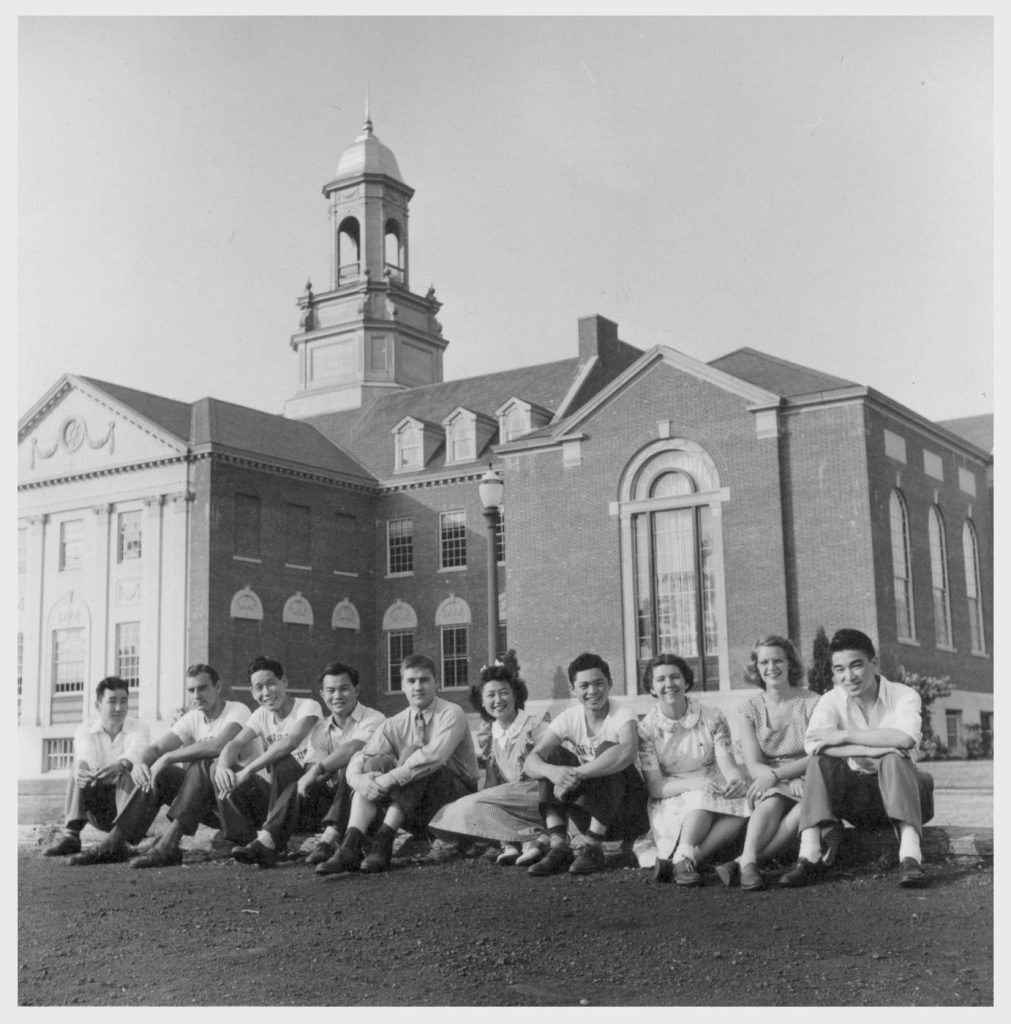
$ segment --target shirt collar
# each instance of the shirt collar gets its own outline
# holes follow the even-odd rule
[[[347,717],[346,723],[343,728],[338,721],[335,714],[331,713],[328,718],[327,728],[341,730],[351,723],[357,724],[360,720],[362,716],[362,707],[359,701],[353,710]]]
[[[655,710],[657,722],[662,731],[672,732],[679,728],[684,729],[693,729],[697,724],[701,714],[701,706],[691,698],[686,698],[687,704],[685,715],[680,720],[672,720],[662,713],[657,706]]]
[[[492,735],[495,740],[500,741],[505,738],[514,738],[518,733],[523,723],[528,716],[528,712],[521,709],[517,713],[513,721],[505,730],[496,719],[491,724],[491,729]]]

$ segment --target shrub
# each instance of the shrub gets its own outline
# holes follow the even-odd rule
[[[829,646],[829,640],[823,626],[819,626],[813,645],[811,663],[807,675],[808,685],[811,691],[817,694],[822,694],[832,689],[834,684]]]
[[[950,676],[933,677],[907,671],[904,666],[899,666],[899,681],[917,691],[921,700],[921,728],[922,736],[920,748],[924,760],[937,760],[948,756],[949,750],[934,734],[931,716],[932,706],[937,699],[949,696],[955,687],[950,684]]]

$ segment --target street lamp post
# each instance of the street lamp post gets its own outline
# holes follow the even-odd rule
[[[497,535],[504,488],[502,477],[489,466],[489,469],[479,483],[479,492],[487,528],[487,616],[488,620],[487,665],[493,665],[498,656],[497,648],[499,624],[497,556]]]

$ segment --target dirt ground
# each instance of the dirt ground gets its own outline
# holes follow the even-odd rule
[[[724,889],[713,876],[697,891],[654,883],[650,871],[618,866],[588,878],[528,878],[523,871],[465,859],[434,867],[396,863],[387,875],[320,878],[296,860],[266,871],[189,852],[182,867],[137,872],[122,864],[75,869],[23,845],[18,854],[19,912],[18,987],[20,1005],[124,1005],[707,1006],[737,1005],[976,1006],[993,1003],[993,868],[963,862],[928,865],[931,887],[921,890],[898,889],[893,868],[881,864],[834,875],[807,889],[749,893]]]

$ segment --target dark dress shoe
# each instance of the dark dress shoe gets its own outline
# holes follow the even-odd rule
[[[842,825],[837,821],[831,821],[821,826],[820,831],[822,854],[822,867],[831,867],[835,862],[842,838]]]
[[[360,865],[360,871],[365,874],[386,872],[389,869],[392,858],[392,849],[374,846],[372,850],[365,856]]]
[[[88,866],[92,865],[122,862],[130,858],[130,852],[125,846],[105,847],[98,845],[90,848],[71,857],[69,863],[75,866]]]
[[[568,869],[569,874],[576,875],[585,875],[605,871],[605,860],[603,848],[600,844],[585,844]]]
[[[752,863],[747,863],[740,868],[740,885],[743,891],[755,891],[763,889],[766,887],[765,881],[756,864]]]
[[[919,888],[928,884],[928,878],[920,862],[911,857],[901,859],[898,882],[901,887],[908,888]]]
[[[362,863],[362,854],[360,850],[353,851],[341,846],[329,859],[317,865],[315,869],[315,873],[322,876],[334,874],[339,874],[359,871]]]
[[[241,863],[254,864],[262,868],[271,868],[276,865],[278,858],[278,851],[268,847],[255,839],[246,845],[236,847],[232,852],[232,858]]]
[[[529,868],[526,874],[536,877],[546,876],[560,873],[566,871],[574,859],[572,851],[568,846],[550,848],[543,858]]]
[[[785,887],[800,887],[805,886],[815,879],[821,872],[819,866],[803,858],[799,858],[795,865],[779,877],[778,885]]]
[[[178,846],[167,852],[155,847],[146,853],[132,858],[129,863],[129,867],[135,869],[168,867],[181,865],[183,860],[183,852]]]
[[[79,834],[66,833],[58,841],[44,850],[43,855],[49,857],[63,856],[81,853],[81,842]]]
[[[312,851],[307,856],[305,861],[307,865],[318,865],[330,859],[335,854],[337,849],[336,845],[328,841],[320,841]]]

